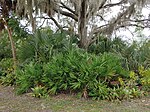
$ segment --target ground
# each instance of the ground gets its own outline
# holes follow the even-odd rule
[[[47,98],[43,99],[40,99],[29,96],[28,94],[20,95],[19,96],[15,94],[13,87],[5,87],[1,85],[0,86],[0,112],[150,112],[150,96],[139,99],[137,99],[129,101],[117,102],[101,101],[97,101],[81,99],[74,97],[76,96],[67,95],[63,94],[52,97]]]

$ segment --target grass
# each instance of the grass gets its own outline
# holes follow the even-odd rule
[[[0,112],[150,112],[150,96],[141,99],[137,99],[129,101],[118,102],[100,101],[95,101],[91,100],[79,99],[72,95],[67,95],[63,94],[59,95],[44,99],[33,98],[27,94],[22,95],[18,96],[14,94],[14,90],[13,87],[5,87],[1,85],[0,86]]]

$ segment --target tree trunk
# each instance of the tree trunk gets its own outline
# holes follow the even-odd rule
[[[17,64],[16,51],[15,45],[12,37],[12,33],[8,25],[7,24],[6,20],[4,19],[3,18],[5,29],[7,30],[9,38],[11,44],[12,56],[13,56],[14,68],[16,68]]]
[[[0,1],[1,10],[0,21],[1,19],[0,25],[2,25],[0,28],[1,31],[4,27],[6,30],[7,30],[9,38],[11,45],[12,55],[13,57],[14,67],[14,69],[17,65],[16,50],[14,42],[12,37],[12,33],[8,25],[6,20],[4,19],[9,17],[9,13],[12,9],[12,1],[10,0],[2,0],[4,1]]]
[[[15,45],[12,37],[12,33],[10,29],[8,27],[7,31],[8,31],[9,38],[11,45],[12,53],[14,64],[14,68],[16,68],[17,64],[16,51]]]
[[[78,29],[80,40],[79,47],[82,48],[87,49],[88,45],[89,41],[88,43],[87,30],[87,26],[86,28],[87,22],[87,16],[86,18],[87,12],[87,0],[81,0],[81,4],[79,12],[78,25]]]

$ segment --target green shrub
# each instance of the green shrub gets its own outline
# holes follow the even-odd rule
[[[26,41],[22,39],[26,38],[28,35],[28,34],[23,27],[22,29],[19,22],[19,21],[16,17],[12,17],[12,18],[7,19],[8,26],[10,27],[12,32],[11,31],[12,35],[13,41],[16,49],[18,50],[18,48],[19,48],[22,41],[23,40],[24,41]],[[8,32],[5,30],[3,30],[0,35],[0,61],[4,58],[10,58],[12,57],[11,44],[9,39]]]
[[[105,84],[104,84],[99,81],[100,82],[96,81],[95,83],[91,83],[89,86],[89,90],[87,91],[89,91],[88,96],[91,97],[93,98],[91,99],[97,100],[95,99],[100,100],[109,99],[109,94],[110,96],[109,92],[110,88]]]
[[[13,62],[12,58],[3,58],[0,62],[0,67],[2,71],[6,71],[11,68],[13,68]]]
[[[11,85],[11,86],[15,84],[16,77],[14,73],[13,72],[11,73],[6,74],[8,75],[2,76],[1,76],[0,80],[1,84],[8,86]]]
[[[51,93],[56,93],[60,91],[70,90],[76,92],[81,92],[81,95],[85,94],[85,89],[87,93],[88,91],[89,87],[92,83],[96,85],[98,85],[100,84],[95,82],[104,81],[106,86],[108,85],[110,81],[114,81],[117,80],[117,77],[121,77],[125,78],[129,77],[128,74],[129,72],[123,69],[123,68],[121,65],[121,60],[118,56],[111,53],[107,53],[100,56],[92,55],[79,50],[75,50],[73,51],[68,52],[70,53],[63,54],[59,54],[52,59],[51,62],[48,63],[43,65],[43,72],[44,70],[43,80],[42,80],[44,84],[45,85],[51,90],[49,91],[54,91]]]
[[[109,100],[123,100],[127,99],[127,100],[135,98],[139,98],[143,96],[144,95],[143,92],[136,88],[129,88],[127,85],[126,87],[122,87],[112,88],[110,90],[109,96]]]
[[[140,66],[144,66],[142,67],[147,68],[149,67],[150,69],[150,40],[147,40],[143,42],[141,47],[140,47],[138,52],[139,54],[138,61],[139,59]]]
[[[8,35],[5,31],[2,31],[0,35],[0,61],[4,58],[11,58],[11,48],[9,40]]]
[[[17,88],[17,93],[20,94],[32,91],[32,95],[36,97],[41,97],[46,96],[49,94],[54,95],[61,92],[70,93],[70,92],[77,93],[81,97],[85,97],[85,98],[89,97],[91,98],[100,100],[101,99],[115,100],[116,99],[120,100],[133,98],[135,97],[139,97],[143,94],[142,93],[138,88],[136,85],[138,84],[137,81],[140,80],[138,76],[138,75],[133,72],[130,72],[126,70],[122,67],[122,59],[123,58],[118,55],[111,53],[106,53],[98,55],[94,55],[86,52],[80,49],[72,49],[69,51],[64,52],[53,56],[49,62],[40,62],[34,61],[34,60],[28,63],[24,64],[24,66],[18,67],[15,72],[15,84]],[[10,83],[11,80],[7,81]],[[141,79],[141,81],[143,80],[145,79]],[[14,75],[9,75],[12,76]]]
[[[16,77],[17,94],[21,94],[27,92],[32,88],[40,84],[41,84],[42,70],[42,65],[38,63],[30,62],[30,63],[25,65],[23,69],[18,68],[16,71],[16,75],[17,79]]]
[[[102,37],[89,47],[88,52],[84,50],[77,47],[77,40],[72,36],[67,35],[63,32],[58,32],[54,33],[51,29],[44,29],[38,30],[33,34],[27,34],[24,30],[19,27],[19,22],[13,19],[9,21],[10,27],[13,27],[13,35],[14,41],[16,45],[17,51],[17,57],[19,62],[19,66],[14,73],[14,71],[12,63],[11,54],[10,44],[7,37],[9,36],[5,32],[2,34],[2,38],[0,38],[0,80],[2,84],[11,85],[15,85],[17,88],[17,93],[20,94],[27,92],[32,91],[32,95],[36,97],[41,97],[46,96],[49,94],[54,95],[58,93],[64,92],[69,93],[71,92],[76,93],[82,97],[91,97],[94,99],[106,99],[113,100],[117,99],[119,100],[128,99],[136,97],[139,97],[143,95],[143,91],[140,90],[140,83],[144,91],[150,91],[150,72],[149,68],[150,62],[149,55],[150,57],[150,41],[145,41],[140,45],[136,42],[129,44],[119,38],[116,38],[112,40]],[[139,66],[144,66],[140,68]]]
[[[121,57],[124,58],[124,62],[123,64],[126,69],[131,70],[138,70],[139,65],[140,66],[144,66],[145,68],[150,66],[150,62],[149,58],[150,54],[150,40],[147,39],[147,40],[141,42],[140,45],[137,41],[131,42],[133,43],[129,43],[125,41],[124,41],[120,38],[108,39],[102,36],[101,36],[95,43],[90,46],[89,47],[88,52],[96,54],[102,54],[106,52],[112,52],[110,53],[120,54]]]
[[[35,58],[35,49],[34,44],[35,44],[32,40],[32,36],[29,36],[25,39],[20,40],[19,45],[17,51],[17,55],[18,59],[22,65],[23,64],[24,64],[25,61],[26,63],[30,61]]]
[[[1,60],[0,63],[0,82],[5,85],[13,85],[15,82],[15,77],[16,79],[14,72],[13,64],[13,60],[10,58],[5,59],[7,58],[5,58]]]
[[[40,85],[38,86],[37,86],[33,88],[31,88],[32,92],[31,96],[32,95],[34,97],[40,98],[45,97],[49,96],[48,95],[48,93],[45,87],[43,87]]]
[[[150,92],[150,68],[146,69],[143,68],[145,67],[139,67],[140,80],[143,88],[144,90]]]
[[[35,59],[44,62],[50,61],[53,55],[64,52],[68,51],[72,47],[72,43],[71,38],[73,37],[67,37],[67,36],[65,33],[61,32],[53,33],[52,30],[48,29],[44,29],[42,30],[38,30],[32,35],[28,35],[28,37],[20,42],[20,46],[18,48],[18,56],[20,61],[23,62],[31,59]]]

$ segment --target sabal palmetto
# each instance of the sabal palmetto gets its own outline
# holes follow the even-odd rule
[[[20,43],[20,47],[18,49],[19,53],[18,54],[20,60],[23,61],[31,59],[33,59],[33,58],[37,60],[44,61],[49,61],[53,55],[69,51],[72,47],[72,43],[69,39],[65,33],[61,32],[59,32],[53,33],[52,30],[46,28],[44,29],[38,30],[32,35],[30,35]]]

